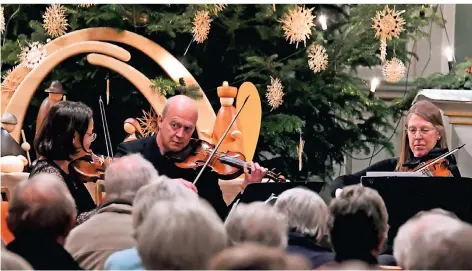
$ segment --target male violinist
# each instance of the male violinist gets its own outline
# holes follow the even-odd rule
[[[218,175],[207,168],[205,170],[194,187],[193,183],[200,170],[178,168],[173,161],[165,154],[181,152],[189,143],[192,135],[195,130],[198,117],[198,109],[196,103],[189,97],[182,95],[177,95],[168,99],[161,114],[158,118],[158,125],[159,131],[156,135],[118,144],[116,158],[131,153],[140,153],[146,159],[152,163],[160,175],[166,175],[170,178],[181,179],[185,180],[184,184],[190,188],[197,191],[200,196],[208,201],[213,206],[220,217],[224,220],[230,209],[225,202],[218,181]],[[245,168],[245,177],[241,188],[244,189],[249,183],[260,182],[267,172],[267,169],[262,167],[257,163],[251,163],[251,174]]]

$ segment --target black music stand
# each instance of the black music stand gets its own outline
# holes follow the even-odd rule
[[[426,211],[436,208],[440,208],[454,213],[462,220],[472,224],[472,178],[440,177],[395,177],[362,177],[361,180],[362,185],[377,190],[384,201],[388,212],[390,229],[388,235],[388,246],[391,246],[400,226],[413,216],[420,211]]]
[[[287,190],[298,187],[303,187],[318,193],[320,192],[325,182],[291,182],[281,183],[279,182],[275,183],[271,182],[269,183],[253,183],[248,185],[241,196],[239,202],[242,203],[248,203],[258,201],[266,201],[273,194],[276,196]]]

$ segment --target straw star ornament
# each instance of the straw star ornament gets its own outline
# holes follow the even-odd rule
[[[270,106],[272,107],[271,111],[279,107],[283,102],[283,96],[285,95],[283,91],[283,87],[279,78],[275,78],[270,77],[271,79],[271,85],[267,86],[267,90],[266,95],[265,95],[268,101]]]
[[[210,29],[210,23],[211,21],[209,16],[208,11],[201,10],[196,13],[193,23],[193,25],[194,25],[192,30],[194,39],[197,43],[203,43],[208,37],[208,36]]]
[[[68,24],[66,17],[66,8],[59,4],[53,4],[47,8],[45,13],[43,16],[44,22],[43,26],[49,36],[53,37],[53,38],[61,36],[65,34],[67,29]]]
[[[142,110],[143,113],[143,117],[136,119],[139,121],[144,137],[146,137],[154,135],[158,130],[158,126],[157,119],[158,117],[154,110],[151,108],[152,109],[148,112]]]
[[[33,69],[39,65],[46,57],[47,53],[45,48],[44,45],[38,42],[35,42],[28,44],[28,47],[21,48],[21,52],[19,56],[19,57],[21,64],[30,69]]]
[[[214,4],[213,6],[212,13],[216,16],[217,16],[219,12],[223,11],[227,6],[227,4]]]
[[[308,63],[311,70],[316,73],[319,72],[323,71],[326,69],[328,62],[328,56],[326,52],[326,49],[321,45],[311,45],[309,48],[308,58]]]
[[[405,23],[404,19],[400,15],[405,12],[404,10],[398,12],[394,9],[389,9],[388,5],[381,11],[377,11],[376,16],[372,18],[373,22],[372,28],[375,29],[375,38],[379,39],[381,43],[380,49],[381,53],[381,59],[384,63],[386,55],[387,40],[392,40],[392,38],[399,38],[399,36],[403,30],[403,26]]]
[[[315,26],[314,21],[316,16],[312,15],[312,10],[315,8],[307,9],[303,7],[297,6],[297,7],[288,11],[283,17],[280,21],[282,24],[282,28],[285,32],[286,40],[290,40],[290,44],[295,43],[298,49],[298,43],[303,42],[306,47],[306,40],[310,38],[312,32],[311,28]]]
[[[392,58],[392,59],[385,62],[382,67],[382,72],[387,82],[394,83],[399,81],[404,77],[405,73],[405,65],[397,58]]]
[[[2,91],[6,91],[13,92],[17,89],[23,78],[24,77],[12,74],[12,70],[13,71],[18,67],[16,66],[7,71],[2,77],[2,81],[1,85]]]

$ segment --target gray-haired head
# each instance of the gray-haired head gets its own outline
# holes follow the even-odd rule
[[[288,220],[289,229],[302,234],[312,236],[318,243],[322,240],[324,236],[328,235],[329,210],[326,204],[323,200],[316,192],[303,188],[294,188],[285,191],[279,195],[277,200],[274,206],[278,211],[286,216]]]
[[[53,238],[64,237],[68,234],[75,222],[76,214],[76,206],[74,200],[65,184],[56,175],[41,173],[19,183],[14,191],[13,196],[9,204],[7,222],[9,228],[15,236],[34,233]]]
[[[464,259],[459,259],[462,257],[454,257],[453,255],[461,253],[460,243],[464,240],[458,236],[459,232],[469,226],[460,220],[449,215],[436,212],[424,212],[413,217],[400,227],[397,235],[394,240],[394,255],[398,265],[406,269],[415,270],[423,270],[428,269],[432,270],[447,269],[463,269],[456,266],[459,262],[463,262]]]
[[[239,203],[231,212],[228,216],[225,222],[225,227],[232,243],[236,244],[244,242],[257,242],[268,246],[285,248],[287,244],[288,225],[286,217],[277,211],[274,207],[262,202],[253,202],[249,204]]]
[[[140,154],[130,154],[114,160],[106,169],[105,174],[104,184],[107,195],[107,199],[120,199],[133,200],[138,190],[143,186],[158,178],[158,173],[152,164]]]
[[[173,200],[182,199],[188,201],[195,201],[199,198],[197,194],[176,180],[168,178],[167,176],[160,176],[160,177],[139,189],[133,203],[133,226],[136,230],[146,217],[150,209],[156,202],[164,200]]]
[[[193,202],[189,202],[183,199],[171,201],[166,200],[157,202],[149,212],[145,220],[137,231],[137,249],[142,260],[143,266],[149,270],[186,270],[205,269],[212,257],[227,247],[228,243],[227,234],[220,218],[211,206],[205,200],[198,200]]]

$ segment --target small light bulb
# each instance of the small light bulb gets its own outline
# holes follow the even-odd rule
[[[448,62],[453,62],[454,54],[454,50],[450,47],[449,46],[445,48],[444,52],[447,58]]]
[[[376,89],[380,82],[379,79],[375,77],[375,79],[374,77],[371,81],[371,86],[370,90],[371,92],[375,92]]]
[[[323,30],[326,30],[327,28],[327,19],[325,15],[320,15],[319,17],[319,21],[321,25]]]

